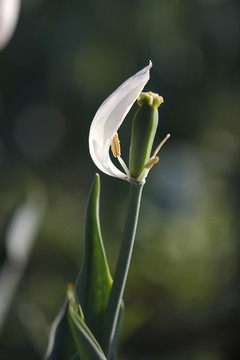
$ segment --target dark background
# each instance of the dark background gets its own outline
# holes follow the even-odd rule
[[[88,153],[88,132],[93,117],[103,100],[125,80],[152,61],[151,78],[145,89],[157,92],[164,97],[165,102],[160,108],[160,121],[155,145],[167,134],[171,132],[171,138],[159,154],[160,160],[150,173],[144,191],[136,243],[125,295],[126,311],[119,349],[120,359],[157,360],[234,360],[240,358],[239,332],[240,328],[240,294],[239,193],[240,163],[239,157],[240,115],[240,6],[239,0],[143,0],[102,1],[58,0],[23,0],[18,24],[12,40],[0,55],[0,232],[4,229],[9,214],[22,197],[32,182],[47,194],[47,208],[23,276],[11,303],[0,340],[0,359],[40,359],[46,348],[50,325],[58,310],[68,281],[74,282],[81,263],[86,198],[96,169]],[[128,196],[128,183],[101,174],[101,198],[100,211],[103,237],[111,269],[113,273],[121,237]],[[123,157],[127,163],[131,121],[135,106],[119,132]]]

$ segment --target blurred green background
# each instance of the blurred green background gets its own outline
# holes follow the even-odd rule
[[[47,345],[49,329],[64,295],[66,282],[74,282],[81,263],[86,199],[96,169],[88,153],[88,132],[93,116],[104,99],[125,80],[152,61],[151,78],[145,89],[157,92],[166,100],[160,109],[160,121],[155,145],[169,132],[172,137],[160,152],[160,160],[150,173],[144,191],[135,248],[125,294],[126,310],[119,348],[121,360],[236,360],[240,358],[240,278],[239,207],[240,193],[239,183],[240,173],[240,2],[236,0],[132,0],[113,1],[47,0],[23,0],[16,32],[8,45],[0,54],[0,230],[2,235],[11,211],[33,185],[40,188],[47,198],[47,207],[23,276],[12,300],[0,338],[0,359],[41,359]],[[111,269],[113,274],[120,242],[128,196],[128,183],[101,174],[101,214],[102,232]],[[138,107],[134,106],[119,132],[123,157],[127,161],[132,117]]]

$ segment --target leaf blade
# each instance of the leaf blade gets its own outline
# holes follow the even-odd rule
[[[43,360],[62,360],[71,359],[77,351],[75,343],[73,339],[72,334],[69,327],[68,318],[67,308],[68,302],[65,298],[63,303],[58,314],[53,323],[50,335],[48,347],[45,355]]]
[[[81,269],[75,285],[75,292],[77,300],[82,307],[86,323],[91,330],[98,341],[101,342],[104,315],[107,305],[112,284],[112,280],[108,266],[100,229],[99,214],[100,179],[98,174],[96,174],[91,188],[87,206],[85,231],[84,252],[83,261]]]
[[[83,317],[77,312],[76,308],[77,304],[70,300],[68,308],[68,317],[69,325],[73,335],[80,359],[85,360],[107,360],[100,346],[92,333],[84,321]]]

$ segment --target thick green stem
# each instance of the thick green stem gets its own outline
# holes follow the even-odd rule
[[[111,347],[116,329],[119,312],[127,277],[130,264],[136,231],[138,219],[141,197],[143,185],[138,183],[130,182],[130,189],[128,207],[122,241],[117,264],[112,287],[106,312],[104,326],[104,332],[102,344],[103,350],[106,355],[107,359],[109,359],[111,354]]]

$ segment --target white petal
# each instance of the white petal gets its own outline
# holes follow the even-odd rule
[[[92,122],[89,135],[89,148],[92,159],[97,167],[102,171],[108,175],[121,178],[126,180],[126,175],[115,166],[112,162],[109,153],[109,149],[113,138],[133,104],[139,96],[149,79],[149,71],[152,66],[151,60],[148,66],[143,69],[128,79],[109,96],[102,104],[98,110]]]
[[[14,32],[18,20],[19,14],[21,0],[0,0],[0,50],[4,48],[4,47],[8,42],[12,36]]]

